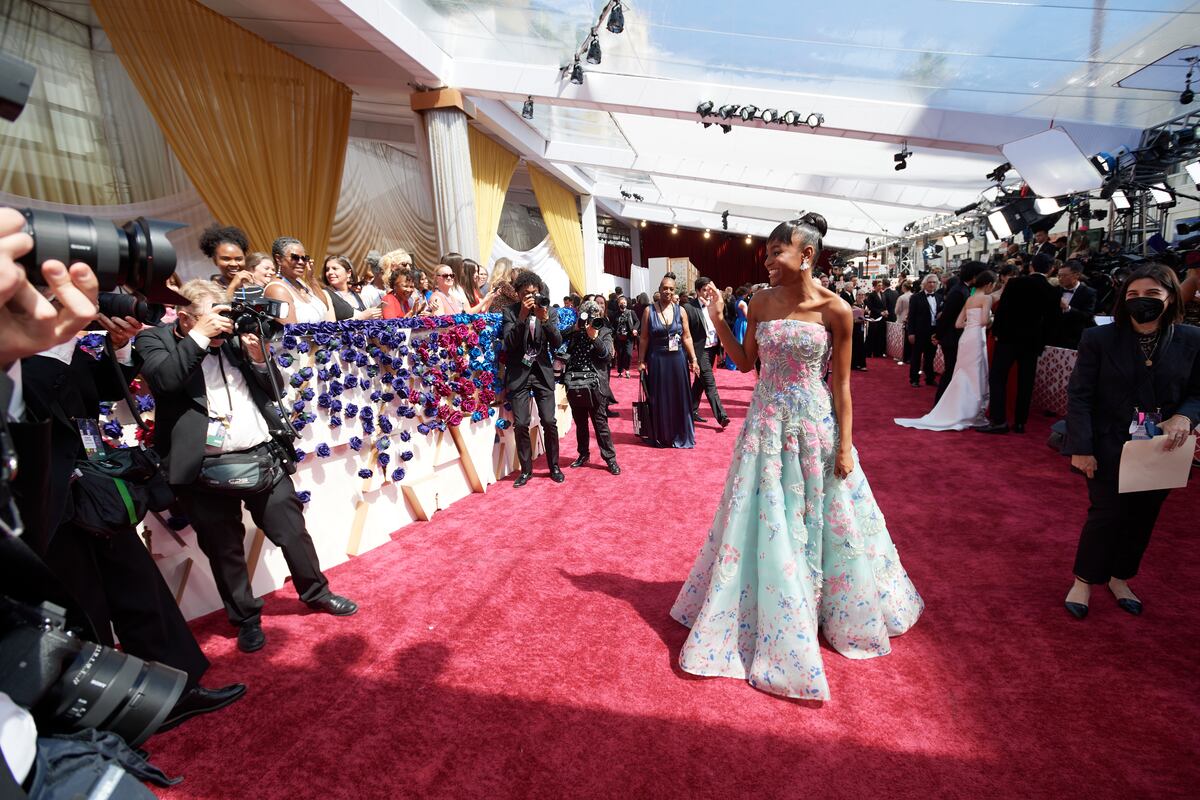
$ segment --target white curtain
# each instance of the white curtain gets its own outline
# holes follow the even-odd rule
[[[473,178],[468,136],[466,115],[457,108],[424,111],[424,118],[430,148],[433,185],[439,240],[444,251],[453,251],[474,259],[479,243],[477,232]]]
[[[649,272],[649,268],[632,265],[631,270],[629,296],[635,300],[639,294],[645,292],[649,298],[653,296],[653,292],[657,290],[657,286],[652,288]]]
[[[514,269],[528,269],[538,274],[547,286],[549,297],[552,303],[561,304],[563,298],[570,293],[569,279],[556,254],[548,236],[531,249],[524,251],[515,250],[497,236],[494,243],[492,254],[492,262],[489,266],[489,270],[499,258],[509,258],[512,262]]]

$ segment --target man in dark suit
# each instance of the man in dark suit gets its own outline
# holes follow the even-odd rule
[[[884,357],[886,353],[886,338],[887,302],[884,291],[884,283],[882,279],[875,279],[872,284],[872,290],[865,298],[865,306],[867,326],[866,347],[866,356],[871,357]]]
[[[1054,243],[1050,241],[1048,231],[1044,230],[1035,230],[1033,233],[1033,241],[1030,246],[1029,253],[1032,256],[1043,254],[1050,256],[1052,259],[1056,256],[1057,248]]]
[[[892,287],[892,280],[883,278],[884,296],[887,314],[886,319],[887,322],[894,322],[897,320],[896,313],[896,305],[899,297],[899,293],[896,289]]]
[[[989,378],[990,390],[989,424],[978,429],[987,433],[1007,433],[1007,391],[1009,372],[1015,363],[1018,370],[1018,386],[1013,431],[1023,434],[1031,403],[1038,360],[1061,315],[1058,290],[1049,284],[1046,274],[1054,261],[1050,255],[1038,254],[1032,260],[1033,274],[1010,279],[995,313],[992,331],[996,341]]]
[[[908,316],[905,325],[905,333],[910,344],[911,352],[909,366],[910,384],[914,387],[920,387],[920,378],[923,364],[926,385],[935,386],[934,360],[936,353],[936,346],[933,341],[937,316],[943,304],[937,293],[939,279],[935,274],[928,274],[922,281],[921,290],[913,294],[910,302]]]
[[[714,417],[723,429],[729,425],[730,421],[722,406],[713,372],[713,364],[720,346],[715,330],[708,313],[706,301],[702,299],[704,290],[713,281],[705,276],[696,279],[696,296],[681,305],[687,316],[689,330],[699,365],[699,369],[692,386],[692,419],[697,423],[705,421],[698,412],[701,393],[706,395]]]
[[[515,489],[524,486],[532,476],[532,448],[529,431],[531,412],[529,397],[531,391],[538,408],[549,475],[554,482],[562,483],[565,477],[558,464],[559,444],[555,412],[555,386],[552,355],[562,344],[563,337],[558,325],[558,316],[544,302],[548,290],[535,272],[521,269],[513,279],[513,288],[521,300],[503,309],[502,337],[506,370],[505,381],[507,394],[512,407],[513,424],[521,470],[514,482]]]
[[[230,622],[239,629],[238,646],[246,653],[261,649],[267,642],[261,626],[262,599],[253,596],[244,553],[243,503],[267,538],[281,549],[301,601],[312,609],[343,617],[357,612],[357,604],[331,592],[305,524],[301,502],[295,497],[292,433],[274,408],[271,369],[280,380],[276,365],[267,363],[259,337],[249,334],[234,338],[232,321],[219,313],[225,297],[219,286],[207,281],[190,281],[179,290],[191,303],[178,309],[177,325],[144,330],[137,338],[137,351],[142,360],[142,373],[156,399],[155,449],[164,459],[169,483],[174,487],[210,565]],[[237,452],[252,452],[272,458],[282,477],[263,491],[244,497],[202,489],[197,483],[205,457]]]
[[[1073,259],[1068,261],[1058,270],[1061,314],[1059,318],[1053,342],[1055,346],[1071,349],[1077,349],[1084,330],[1095,326],[1094,314],[1097,300],[1096,290],[1081,281],[1083,269],[1083,263]]]
[[[956,325],[959,315],[970,296],[974,279],[984,268],[981,262],[967,261],[961,266],[957,281],[952,282],[935,326],[935,344],[941,347],[944,361],[944,368],[939,381],[935,402],[941,398],[952,380],[957,359],[958,347],[962,332]]]
[[[855,306],[857,295],[857,276],[851,276],[845,282],[842,289],[838,293],[841,298],[850,306]]]

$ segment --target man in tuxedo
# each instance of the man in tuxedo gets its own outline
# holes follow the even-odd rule
[[[1009,373],[1015,363],[1018,370],[1018,385],[1013,431],[1023,434],[1031,403],[1038,360],[1061,314],[1058,290],[1049,283],[1046,275],[1053,263],[1051,255],[1039,254],[1032,259],[1033,274],[1011,278],[1004,290],[1003,297],[996,310],[992,330],[996,342],[989,376],[990,394],[989,424],[978,429],[987,433],[1007,433],[1007,389]]]
[[[243,503],[267,538],[281,549],[300,600],[314,610],[345,617],[358,611],[355,602],[331,592],[305,524],[301,502],[295,497],[292,433],[274,408],[271,369],[277,381],[281,378],[274,364],[268,364],[260,338],[250,333],[234,337],[232,320],[220,314],[226,293],[210,281],[193,280],[179,290],[191,304],[179,307],[177,325],[144,330],[135,340],[142,362],[142,373],[156,400],[155,450],[163,457],[168,477],[196,533],[198,545],[209,559],[216,585],[230,622],[239,629],[237,646],[246,653],[260,650],[267,642],[261,626],[262,599],[253,596],[244,551]],[[203,489],[197,482],[205,457],[237,452],[256,453],[273,459],[282,477],[263,491],[244,497]]]
[[[937,292],[940,282],[936,274],[928,274],[923,279],[920,292],[914,293],[910,301],[908,315],[905,325],[905,333],[911,349],[909,365],[910,384],[914,387],[920,387],[920,378],[923,364],[926,385],[935,386],[934,360],[936,353],[936,346],[933,341],[938,314],[942,307],[942,301]]]
[[[839,296],[851,307],[855,306],[857,295],[857,276],[852,276],[845,281],[842,288],[839,292]]]
[[[515,489],[524,486],[532,476],[532,448],[529,431],[531,417],[530,392],[537,405],[541,422],[547,464],[551,479],[560,484],[566,479],[558,464],[559,444],[555,412],[555,386],[552,355],[562,344],[563,337],[558,325],[558,316],[544,302],[547,289],[536,273],[521,269],[513,279],[513,287],[520,299],[503,310],[502,338],[506,368],[505,382],[507,394],[512,406],[513,424],[521,470],[513,484]]]
[[[1044,230],[1035,230],[1033,233],[1033,241],[1030,247],[1030,255],[1033,256],[1044,254],[1049,256],[1053,259],[1057,253],[1057,249],[1054,243],[1050,241],[1048,231]]]
[[[1097,291],[1081,281],[1083,269],[1083,263],[1073,259],[1068,261],[1058,270],[1061,314],[1059,318],[1054,340],[1055,345],[1062,348],[1077,349],[1084,330],[1095,326],[1094,314],[1097,300]]]
[[[952,379],[957,360],[958,346],[962,331],[956,325],[959,315],[970,296],[974,279],[984,268],[981,262],[969,261],[963,264],[959,271],[958,280],[953,282],[947,292],[943,306],[935,325],[935,344],[941,347],[944,361],[944,368],[939,381],[935,402],[944,394]]]
[[[865,297],[865,309],[868,328],[866,339],[866,356],[871,357],[883,357],[886,353],[886,340],[887,302],[884,291],[884,283],[882,279],[875,279],[872,284],[872,291]]]
[[[715,330],[707,309],[707,301],[704,297],[704,289],[713,282],[705,276],[696,279],[696,296],[681,305],[687,316],[689,330],[699,365],[698,372],[692,386],[692,419],[697,423],[706,421],[698,413],[701,393],[706,395],[714,417],[723,429],[729,425],[730,421],[722,406],[713,372],[713,364],[720,346]]]

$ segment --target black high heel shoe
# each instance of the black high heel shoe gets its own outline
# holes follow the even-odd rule
[[[1121,609],[1134,616],[1141,616],[1143,609],[1143,605],[1140,600],[1129,598],[1117,598],[1117,604]],[[1116,597],[1115,592],[1113,597]],[[1111,587],[1109,587],[1111,592]]]
[[[1069,601],[1065,601],[1064,603],[1066,610],[1076,618],[1081,620],[1086,618],[1089,608],[1087,604],[1077,603]]]

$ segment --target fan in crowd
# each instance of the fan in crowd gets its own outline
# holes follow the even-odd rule
[[[324,292],[312,277],[312,260],[299,240],[284,236],[275,240],[272,247],[272,254],[279,277],[265,288],[265,293],[268,298],[288,303],[287,314],[280,320],[286,323],[315,323],[325,321],[334,321],[334,311]]]
[[[365,319],[379,319],[382,313],[381,307],[369,305],[360,293],[352,290],[351,285],[353,270],[351,262],[343,256],[328,256],[324,263],[321,277],[336,320],[340,321],[350,319],[360,320]]]

